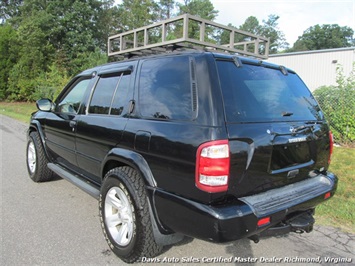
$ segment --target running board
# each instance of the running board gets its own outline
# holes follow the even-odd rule
[[[93,197],[97,199],[99,199],[100,191],[98,187],[94,184],[88,181],[84,180],[80,177],[69,172],[63,168],[53,163],[48,163],[47,165],[49,169],[56,173],[56,174],[70,182],[87,193]]]

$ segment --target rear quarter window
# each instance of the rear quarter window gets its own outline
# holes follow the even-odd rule
[[[290,72],[285,76],[280,70],[260,65],[253,65],[245,64],[241,67],[237,67],[232,61],[217,61],[217,65],[224,102],[227,122],[256,122],[279,121],[303,121],[322,120],[322,115],[317,103],[308,89],[300,78],[295,74]]]
[[[181,56],[179,57],[171,57],[147,60],[142,63],[139,85],[139,109],[142,116],[146,118],[151,118],[169,120],[192,120],[192,89],[191,85],[189,57],[185,56]]]

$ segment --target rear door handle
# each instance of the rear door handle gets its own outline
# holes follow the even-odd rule
[[[76,128],[77,122],[75,121],[71,121],[70,120],[69,125],[72,129],[73,133],[75,130],[75,126]]]

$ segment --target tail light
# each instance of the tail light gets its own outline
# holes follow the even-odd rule
[[[270,224],[270,217],[267,217],[263,218],[259,220],[258,219],[257,225],[258,227],[262,227],[266,225]]]
[[[228,140],[219,140],[205,143],[199,146],[198,151],[197,149],[196,163],[195,182],[197,187],[202,190],[211,193],[219,192],[223,192],[228,190],[228,184],[230,163],[229,148]]]
[[[331,161],[331,157],[333,152],[334,140],[333,135],[331,131],[329,131],[329,146],[330,144],[329,151],[328,163],[329,165]]]

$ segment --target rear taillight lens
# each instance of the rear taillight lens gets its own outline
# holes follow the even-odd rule
[[[199,146],[197,152],[196,161],[196,165],[195,182],[197,187],[202,190],[211,193],[227,191],[228,189],[229,170],[230,164],[229,147],[228,140],[219,140],[205,143]]]
[[[270,224],[270,217],[265,217],[263,218],[259,220],[258,219],[257,225],[258,227],[262,227],[267,225]]]
[[[331,161],[331,157],[333,152],[334,140],[333,135],[331,131],[329,131],[329,152],[328,163],[329,165]]]

